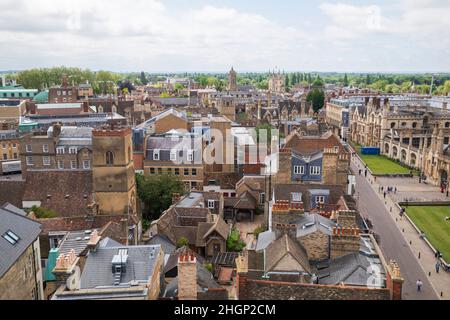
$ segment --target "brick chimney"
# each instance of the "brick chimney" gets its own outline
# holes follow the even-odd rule
[[[83,102],[83,111],[84,113],[88,113],[89,111],[89,107],[88,102]]]
[[[124,245],[128,245],[128,220],[126,219],[121,219],[120,222],[121,227],[120,242]]]
[[[197,262],[196,258],[194,254],[190,252],[181,253],[178,260],[178,300],[197,300]]]
[[[73,248],[67,255],[60,254],[56,261],[55,268],[51,271],[55,276],[57,281],[61,284],[66,284],[67,280],[75,273],[76,269],[79,259],[76,255]]]
[[[291,237],[295,239],[297,236],[297,226],[295,225],[287,224],[283,224],[277,223],[279,224],[275,224],[274,229],[277,235],[282,235],[286,234]]]
[[[387,268],[386,280],[388,289],[390,290],[392,300],[401,300],[402,298],[402,288],[404,280],[402,276],[401,275],[400,269],[396,261],[392,260],[391,260]]]
[[[342,227],[348,228],[352,228],[357,227],[356,218],[356,212],[352,210],[340,210],[336,212],[336,216],[337,224]]]
[[[95,230],[91,233],[90,238],[87,244],[88,249],[93,251],[95,252],[101,239],[101,238],[99,235],[97,230]]]
[[[55,138],[59,137],[61,133],[61,129],[62,127],[60,123],[55,123],[53,126],[53,138]]]
[[[236,282],[236,296],[238,300],[246,300],[246,299],[248,295],[247,291],[248,269],[248,253],[249,252],[245,251],[244,252],[240,254],[236,260],[236,267],[237,271]]]
[[[333,232],[331,240],[331,260],[348,254],[355,253],[359,252],[360,246],[360,232],[359,228],[351,228],[346,227],[342,228],[333,228]]]

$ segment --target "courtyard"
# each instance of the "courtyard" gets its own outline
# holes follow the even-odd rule
[[[425,233],[425,235],[428,240],[435,248],[441,252],[445,260],[448,262],[450,261],[450,221],[445,218],[450,216],[450,206],[406,206],[406,213],[418,228]]]
[[[407,167],[403,166],[395,161],[390,159],[385,156],[381,155],[367,155],[361,154],[361,146],[356,144],[354,146],[357,152],[360,157],[369,168],[374,175],[386,175],[405,174],[409,174],[411,170]]]

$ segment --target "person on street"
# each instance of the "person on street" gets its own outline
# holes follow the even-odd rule
[[[416,283],[417,287],[417,291],[418,291],[420,292],[422,288],[423,284],[421,280],[419,279]]]
[[[435,267],[436,269],[436,273],[439,273],[440,267],[440,263],[438,260]]]
[[[384,200],[386,197],[386,192],[384,192]]]
[[[359,176],[361,176],[362,171],[363,170],[359,169]]]
[[[367,170],[365,170],[365,176],[367,179]]]

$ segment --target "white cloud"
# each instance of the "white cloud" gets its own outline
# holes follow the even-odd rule
[[[171,8],[163,0],[136,0],[127,2],[116,0],[3,0],[0,12],[0,47],[2,51],[0,70],[59,65],[67,65],[115,70],[182,71],[186,70],[209,71],[227,70],[232,64],[239,70],[266,70],[275,66],[288,69],[343,70],[381,68],[395,68],[397,64],[402,68],[447,68],[450,64],[449,51],[450,41],[446,33],[450,26],[450,20],[443,18],[450,16],[450,2],[434,0],[399,0],[393,5],[353,5],[345,3],[323,3],[317,9],[325,14],[327,20],[321,20],[314,11],[296,25],[288,26],[286,22],[276,22],[263,15],[239,10],[235,7],[222,7],[211,5],[196,7],[183,11]],[[407,54],[416,58],[416,66],[404,64],[404,50],[412,51]],[[428,51],[432,51],[433,59],[428,59]]]

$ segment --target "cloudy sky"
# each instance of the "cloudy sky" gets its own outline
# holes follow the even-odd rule
[[[264,71],[277,67],[285,71],[406,72],[427,71],[450,72],[450,0],[396,0],[392,1],[362,0],[271,0],[132,0],[128,1],[110,0],[0,0],[0,70],[14,70],[35,67],[45,67],[61,65],[117,71],[181,72],[186,71],[227,71],[232,64],[237,71]]]

